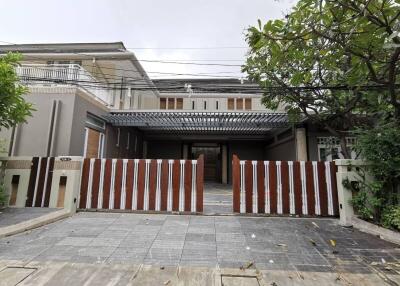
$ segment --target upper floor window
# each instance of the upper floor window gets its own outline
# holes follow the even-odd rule
[[[228,110],[234,110],[235,108],[235,99],[233,98],[228,98]]]
[[[183,98],[176,98],[176,109],[183,109]]]
[[[167,98],[168,105],[168,109],[174,109],[175,107],[175,98]]]
[[[208,109],[207,108],[207,101],[204,101],[204,110]]]
[[[166,98],[160,98],[160,109],[166,109]]]
[[[245,110],[249,110],[253,109],[251,107],[252,105],[251,98],[246,98],[245,101]]]
[[[227,104],[228,110],[251,110],[252,108],[252,99],[250,98],[228,98]]]
[[[183,98],[160,98],[160,109],[166,109],[170,110],[177,109],[183,109]]]
[[[239,110],[243,110],[243,98],[237,98],[236,101],[236,109]]]
[[[219,108],[219,101],[217,99],[216,103],[216,107],[215,105],[217,111]]]
[[[192,101],[192,110],[196,109],[195,108],[195,101]]]

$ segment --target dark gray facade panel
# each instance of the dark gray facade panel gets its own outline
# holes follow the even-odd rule
[[[135,159],[139,159],[143,158],[143,136],[142,132],[135,128],[129,127],[124,128],[122,127],[116,127],[107,124],[106,130],[105,141],[106,141],[105,145],[104,158],[118,158]],[[118,140],[118,128],[119,128],[119,139],[119,143]]]
[[[281,143],[276,143],[272,145],[268,146],[265,147],[265,160],[274,161],[292,161],[296,160],[296,148],[295,139],[293,138],[291,139],[285,140]]]
[[[228,147],[228,182],[231,183],[232,173],[232,157],[234,153],[242,160],[264,160],[265,146],[265,141],[231,141],[227,143]]]
[[[182,142],[180,141],[148,141],[147,144],[147,158],[150,159],[183,159],[182,156]]]

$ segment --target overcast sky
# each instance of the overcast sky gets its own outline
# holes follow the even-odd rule
[[[243,63],[246,50],[244,36],[245,29],[251,25],[256,25],[259,18],[264,22],[269,19],[280,18],[293,6],[296,0],[144,0],[34,0],[0,0],[2,13],[0,19],[1,34],[0,41],[19,44],[24,43],[90,42],[104,42],[121,41],[141,59],[148,60],[163,60],[194,61],[200,63],[222,63],[239,65]],[[222,67],[151,63],[141,62],[151,78],[161,77],[157,72],[164,72],[194,74],[207,74],[222,77],[240,77],[240,67]],[[182,77],[195,77],[186,74]],[[204,48],[202,49],[183,49],[185,48]]]

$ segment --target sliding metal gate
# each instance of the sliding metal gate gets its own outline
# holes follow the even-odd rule
[[[234,154],[233,159],[232,181],[233,179],[233,211],[239,213],[248,213],[288,215],[329,216],[337,216],[339,211],[336,181],[336,174],[337,168],[333,162],[299,161],[255,161],[241,160]]]
[[[79,209],[92,209],[146,211],[160,211],[203,212],[203,186],[204,162],[202,154],[197,160],[163,160],[141,159],[84,159],[82,170]]]

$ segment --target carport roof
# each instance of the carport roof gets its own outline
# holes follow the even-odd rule
[[[149,110],[142,110],[138,111],[118,111],[112,112],[102,117],[109,123],[115,126],[129,126],[136,127],[146,131],[159,131],[169,133],[220,133],[261,134],[265,133],[273,128],[283,128],[288,126],[288,118],[286,113],[278,113],[259,111],[221,112],[178,111],[174,110],[153,111]]]

